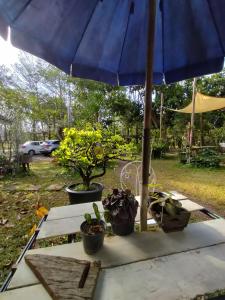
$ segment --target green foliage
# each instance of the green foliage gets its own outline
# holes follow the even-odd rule
[[[213,139],[215,144],[217,145],[221,142],[224,142],[225,140],[225,124],[223,127],[211,129],[210,131],[210,135],[212,139]]]
[[[152,153],[153,158],[162,158],[165,153],[168,149],[168,145],[161,140],[156,140],[158,141],[154,141],[152,146],[152,148],[153,146]]]
[[[100,221],[101,218],[100,213],[98,207],[96,203],[93,203],[93,209],[97,220]]]
[[[202,149],[197,155],[192,158],[192,165],[198,167],[214,168],[218,168],[220,166],[221,158],[216,151],[209,149],[205,148],[207,149]]]
[[[159,213],[163,212],[167,214],[172,217],[174,217],[178,214],[180,213],[182,204],[177,200],[172,199],[170,195],[166,195],[165,193],[159,192],[153,192],[155,193],[150,193],[150,208],[157,213]]]
[[[98,205],[95,203],[94,202],[92,206],[95,214],[95,216],[98,222],[100,222],[101,218],[100,211],[99,213]],[[91,215],[92,214],[86,213],[85,212],[84,217],[85,219],[88,224],[91,225],[93,224],[93,220],[94,220]]]
[[[92,223],[92,221],[91,214],[87,213],[85,213],[84,216],[85,219],[90,226]]]
[[[0,167],[4,167],[7,163],[8,165],[8,161],[6,156],[5,155],[1,155],[0,153]]]
[[[95,187],[90,185],[89,187],[83,184],[80,184],[76,185],[73,189],[76,191],[89,191],[97,189]]]
[[[84,129],[78,130],[75,128],[68,128],[64,130],[64,140],[62,141],[58,150],[54,152],[54,156],[56,156],[61,164],[70,168],[79,173],[85,186],[89,187],[92,179],[100,177],[105,174],[108,162],[115,159],[126,159],[126,156],[132,155],[133,145],[131,144],[126,144],[124,139],[120,135],[114,134],[107,129],[104,129],[97,125],[95,130],[88,125]]]
[[[104,209],[104,218],[106,223],[110,223],[112,220],[110,211],[106,209],[105,211]]]

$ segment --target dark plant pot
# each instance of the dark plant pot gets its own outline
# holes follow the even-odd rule
[[[120,224],[116,223],[111,223],[113,233],[120,236],[123,236],[131,234],[133,231],[134,233],[134,220],[133,222],[119,223]]]
[[[188,224],[191,214],[185,209],[181,207],[179,209],[179,213],[177,213],[175,217],[170,215],[165,212],[162,212],[162,207],[158,205],[153,205],[151,209],[150,208],[150,213],[153,217],[159,226],[164,232],[169,233],[169,232],[182,231]],[[150,198],[149,199],[148,204],[149,206],[151,202],[157,200],[157,197],[164,197],[165,193],[158,191],[155,192],[150,194]]]
[[[101,200],[102,195],[103,185],[99,183],[92,183],[91,185],[95,186],[96,188],[95,190],[87,191],[75,191],[74,188],[79,184],[73,184],[69,186],[66,188],[66,192],[68,193],[70,204],[77,204],[91,202],[96,202]]]
[[[104,229],[104,231],[92,235],[88,234],[85,232],[85,228],[88,226],[87,221],[85,221],[81,224],[80,228],[82,236],[83,244],[84,249],[86,253],[90,255],[96,253],[103,245],[105,232],[106,226],[105,222],[101,220],[100,223]],[[96,222],[97,224],[97,219]]]
[[[165,213],[164,212],[162,217],[162,213],[156,213],[152,210],[151,212],[154,218],[158,224],[163,230],[166,233],[178,231],[182,231],[188,224],[190,217],[191,213],[182,208],[179,209],[181,209],[180,213],[175,216],[176,217],[171,217],[171,216]]]

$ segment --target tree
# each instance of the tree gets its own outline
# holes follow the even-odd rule
[[[68,128],[64,130],[64,139],[61,143],[59,148],[55,151],[54,155],[59,159],[59,162],[79,173],[83,181],[84,190],[89,190],[91,187],[91,181],[96,178],[103,176],[106,172],[107,165],[109,161],[120,158],[125,159],[124,154],[128,155],[131,154],[132,144],[126,144],[123,138],[119,135],[115,135],[109,130],[101,128],[98,124],[95,130],[91,126],[87,126],[84,130],[78,130],[75,128]]]

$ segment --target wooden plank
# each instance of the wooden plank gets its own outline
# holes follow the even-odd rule
[[[73,300],[92,299],[97,281],[100,269],[100,264],[95,263],[91,263],[85,260],[79,260],[72,258],[54,256],[35,254],[33,255],[28,255],[24,258],[26,262],[50,295],[54,299],[60,300],[58,299],[66,300],[70,299]]]
[[[102,268],[107,268],[127,264],[132,262],[154,258],[190,250],[202,248],[221,243],[225,243],[225,219],[217,219],[203,222],[189,224],[182,232],[177,232],[166,234],[161,231],[139,233],[135,233],[125,237],[113,236],[115,237],[105,237],[103,248],[97,253],[91,256],[86,255],[83,249],[82,242],[51,247],[35,249],[28,251],[29,254],[40,254],[70,257],[92,261],[96,261],[101,260]],[[10,284],[10,288],[39,283],[37,279],[22,260]]]

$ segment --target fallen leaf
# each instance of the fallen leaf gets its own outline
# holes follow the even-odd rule
[[[29,235],[32,236],[35,232],[37,228],[37,226],[38,225],[34,224],[30,231]]]
[[[41,218],[48,214],[48,210],[44,207],[43,206],[39,207],[36,211],[36,215]]]

